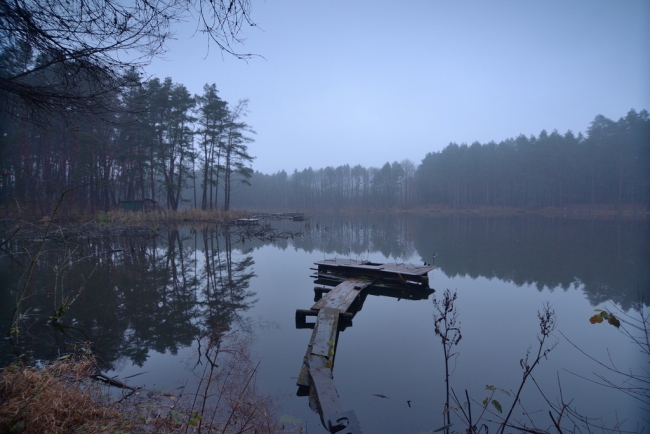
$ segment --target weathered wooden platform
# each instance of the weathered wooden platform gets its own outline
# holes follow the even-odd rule
[[[243,226],[259,225],[259,219],[257,218],[243,218],[235,220],[236,225]]]
[[[431,265],[426,265],[418,266],[413,264],[397,263],[391,263],[383,264],[367,261],[342,258],[336,258],[315,262],[319,276],[342,276],[370,278],[392,282],[399,284],[429,285],[428,273],[436,267]]]
[[[309,326],[305,320],[306,316],[316,316],[311,338],[298,377],[299,394],[304,394],[304,390],[308,387],[310,399],[316,402],[324,425],[330,433],[351,434],[361,434],[361,428],[354,412],[342,410],[334,383],[332,374],[338,337],[342,322],[351,324],[351,319],[360,309],[367,294],[373,292],[377,295],[387,295],[398,298],[425,299],[433,292],[429,287],[427,274],[434,266],[416,266],[409,264],[379,264],[348,259],[334,259],[317,262],[317,283],[335,286],[331,289],[314,288],[317,298],[310,310],[296,310],[296,326],[300,328]]]

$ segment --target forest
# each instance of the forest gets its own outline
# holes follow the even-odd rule
[[[193,204],[202,209],[230,209],[230,192],[240,183],[246,183],[252,172],[250,165],[254,158],[247,152],[253,131],[243,120],[247,110],[247,100],[241,100],[232,107],[219,97],[216,85],[205,85],[203,94],[192,96],[184,85],[173,82],[171,78],[141,81],[138,73],[132,70],[118,90],[104,97],[114,110],[96,115],[86,113],[78,116],[57,114],[35,119],[28,112],[3,116],[0,127],[1,137],[2,200],[6,209],[18,207],[32,215],[49,215],[65,191],[64,209],[69,214],[94,214],[115,208],[122,201],[150,199],[158,203],[160,207],[177,210],[182,202],[181,192],[191,187],[195,195]]]
[[[251,180],[252,187],[238,193],[235,204],[245,208],[267,207],[274,208],[321,208],[405,209],[435,205],[464,209],[479,207],[511,207],[535,209],[573,205],[623,205],[648,206],[650,199],[650,119],[647,111],[631,110],[616,122],[598,114],[590,124],[585,135],[542,131],[537,137],[523,135],[498,142],[463,144],[450,143],[441,152],[429,152],[417,166],[409,160],[384,164],[381,168],[346,165],[316,169],[308,168],[288,174],[284,171],[273,174],[253,173]]]
[[[255,130],[244,121],[249,101],[243,99],[232,105],[220,98],[215,84],[204,86],[202,95],[191,95],[186,87],[170,78],[142,80],[140,73],[131,68],[110,91],[103,92],[98,100],[101,110],[67,110],[35,110],[33,105],[20,105],[0,111],[0,168],[2,176],[0,199],[5,216],[14,211],[35,217],[51,215],[58,203],[66,216],[94,215],[120,207],[120,201],[153,200],[159,208],[176,209],[193,207],[204,210],[259,209],[408,209],[438,205],[456,209],[483,207],[505,207],[535,209],[573,205],[645,207],[650,204],[650,116],[646,110],[631,110],[616,122],[598,114],[588,127],[585,135],[542,131],[538,136],[509,138],[500,142],[462,144],[450,143],[441,151],[428,153],[418,165],[408,160],[384,164],[381,168],[346,165],[271,174],[252,171],[254,158],[248,148]],[[0,60],[7,67],[16,66],[16,59],[30,57],[28,52],[13,51]],[[47,82],[47,74],[32,76],[31,80]],[[81,80],[76,86],[90,86],[93,80]]]
[[[2,185],[1,199],[5,209],[25,210],[32,215],[48,215],[66,190],[65,207],[68,214],[93,214],[114,209],[121,201],[152,199],[160,206],[174,210],[184,207],[227,210],[233,207],[251,209],[360,209],[405,209],[436,204],[462,209],[485,206],[538,208],[574,205],[649,205],[650,199],[650,119],[647,111],[631,111],[616,122],[598,114],[587,130],[586,135],[543,131],[536,137],[523,135],[498,142],[463,144],[450,143],[442,151],[428,153],[418,166],[408,160],[384,164],[381,168],[348,165],[266,174],[251,170],[254,158],[247,150],[254,130],[243,121],[247,108],[247,100],[241,100],[232,107],[220,98],[215,84],[205,85],[203,94],[192,96],[186,87],[167,78],[142,81],[134,70],[111,97],[114,109],[109,116],[50,116],[37,122],[26,113],[22,116],[3,116],[0,126]]]

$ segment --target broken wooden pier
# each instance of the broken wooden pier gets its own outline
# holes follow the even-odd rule
[[[435,268],[430,265],[416,266],[412,264],[383,264],[347,259],[333,259],[316,262],[315,277],[318,285],[315,289],[315,304],[309,309],[296,311],[296,328],[314,328],[297,380],[298,395],[309,395],[310,401],[317,406],[324,426],[330,433],[351,434],[361,433],[361,429],[354,411],[342,411],[332,375],[339,332],[352,325],[352,320],[363,304],[367,295],[376,295],[389,296],[401,299],[426,299],[433,291],[429,286],[428,272]],[[306,317],[315,317],[315,323],[308,323]]]

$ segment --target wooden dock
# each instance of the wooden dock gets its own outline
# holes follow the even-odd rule
[[[401,264],[379,264],[348,259],[335,259],[316,262],[317,267],[317,283],[334,286],[333,290],[315,287],[316,298],[314,304],[309,310],[296,310],[296,327],[301,328],[314,328],[298,377],[299,395],[308,395],[317,404],[323,424],[330,433],[351,434],[361,434],[361,429],[354,411],[343,411],[339,402],[339,397],[334,384],[333,371],[336,348],[339,334],[361,308],[366,296],[373,292],[377,295],[387,295],[399,298],[426,299],[433,292],[429,287],[428,273],[434,266],[417,266]],[[316,317],[315,323],[306,323],[306,316]]]
[[[350,259],[336,258],[316,262],[318,275],[320,277],[325,277],[344,278],[349,277],[372,278],[381,282],[385,282],[390,285],[404,286],[405,285],[428,285],[429,281],[428,277],[428,273],[436,267],[429,265],[416,266],[412,264],[396,263],[379,264],[368,261],[362,261]]]
[[[243,218],[235,220],[235,224],[241,226],[247,226],[258,225],[259,223],[259,219],[257,218]]]

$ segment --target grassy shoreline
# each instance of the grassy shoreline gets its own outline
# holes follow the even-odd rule
[[[142,225],[153,224],[165,226],[171,226],[181,223],[192,223],[196,222],[205,223],[226,224],[237,219],[248,217],[249,213],[241,211],[205,211],[197,209],[188,209],[175,211],[162,209],[146,212],[138,212],[117,210],[99,214],[94,219],[101,223],[122,224],[133,224]]]
[[[260,213],[303,212],[308,219],[318,214],[330,215],[335,214],[357,215],[362,214],[387,214],[429,216],[467,216],[492,217],[536,216],[550,218],[589,219],[607,220],[612,219],[643,220],[650,217],[650,209],[637,205],[624,205],[606,204],[593,206],[589,205],[569,205],[565,207],[528,208],[512,207],[454,207],[443,205],[432,205],[408,208],[372,208],[354,207],[303,209],[283,208],[239,209],[228,211],[215,210],[207,211],[192,208],[177,210],[160,209],[146,212],[134,211],[113,210],[106,212],[99,212],[92,215],[67,215],[59,212],[54,218],[55,223],[86,223],[91,221],[118,226],[153,225],[160,227],[169,227],[190,223],[229,224],[235,220],[250,217]],[[22,216],[9,216],[9,220],[20,220],[46,224],[50,222],[52,216]]]

